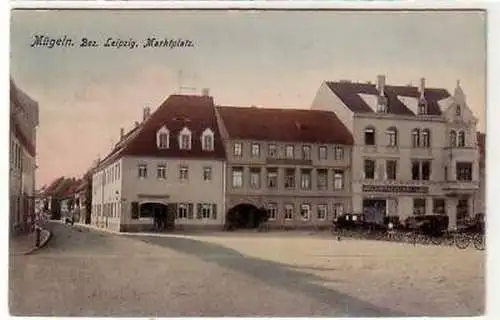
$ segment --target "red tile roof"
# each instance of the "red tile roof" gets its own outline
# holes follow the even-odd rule
[[[485,166],[486,140],[486,136],[484,133],[478,132],[477,133],[478,145],[479,149],[480,157],[479,163],[482,168],[486,167]]]
[[[357,94],[368,94],[377,95],[378,91],[375,84],[366,83],[348,82],[343,81],[339,82],[325,82],[332,92],[337,95],[348,108],[355,113],[371,113],[375,111]],[[419,98],[420,94],[418,87],[412,86],[402,86],[384,85],[384,92],[388,102],[387,111],[388,113],[400,115],[416,115],[406,105],[399,100],[397,96],[401,96]],[[437,102],[450,96],[447,90],[434,88],[425,88],[424,93],[428,106],[428,114],[433,115],[442,115],[441,111]]]
[[[124,155],[175,158],[210,159],[225,159],[225,151],[223,143],[221,139],[216,118],[215,109],[213,98],[208,96],[188,95],[171,95],[161,104],[157,110],[150,115],[151,116],[126,135],[120,144],[119,142],[112,152],[105,158],[101,161],[100,166],[106,165]],[[192,146],[191,150],[180,150],[177,138],[179,133],[185,126],[192,132]],[[169,149],[158,149],[156,143],[156,135],[158,130],[164,126],[166,126],[170,133],[170,145]],[[201,133],[209,127],[214,133],[214,151],[203,151],[201,145]]]
[[[334,144],[353,145],[353,138],[349,131],[336,115],[333,112],[303,109],[276,109],[249,107],[237,107],[219,106],[217,109],[228,132],[230,138],[236,139],[287,142],[329,143]]]

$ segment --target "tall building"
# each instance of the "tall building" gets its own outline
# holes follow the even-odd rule
[[[385,76],[379,75],[375,84],[344,81],[333,82],[327,81],[321,85],[312,104],[311,109],[333,111],[353,135],[354,143],[352,154],[352,203],[354,211],[378,210],[390,215],[399,215],[402,219],[411,215],[446,213],[450,218],[450,228],[455,227],[474,213],[474,201],[480,180],[478,143],[476,133],[477,121],[467,104],[466,97],[458,81],[453,94],[442,88],[428,88],[425,84],[425,79],[421,79],[419,86],[387,85]]]
[[[219,125],[227,154],[226,205],[229,214],[239,214],[245,226],[255,225],[257,209],[264,208],[268,211],[270,225],[276,227],[320,227],[329,225],[335,216],[351,209],[351,174],[350,170],[352,137],[350,133],[333,112],[298,109],[274,109],[251,107],[222,107],[217,107]]]
[[[10,210],[10,230],[13,231],[25,229],[30,222],[34,221],[35,203],[35,172],[37,167],[36,162],[36,130],[39,124],[39,108],[38,103],[17,87],[11,78],[10,85],[10,155],[9,188]]]
[[[152,114],[148,107],[143,110],[143,119],[126,135],[124,129],[120,129],[120,140],[110,154],[103,159],[93,171],[92,182],[92,206],[91,223],[97,226],[117,231],[134,231],[150,229],[153,225],[155,215],[167,216],[168,223],[193,227],[219,227],[224,223],[225,201],[224,195],[225,185],[225,152],[217,123],[213,99],[206,91],[201,95],[170,95]]]

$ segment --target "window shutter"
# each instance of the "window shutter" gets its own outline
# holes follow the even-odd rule
[[[139,203],[137,202],[132,202],[131,205],[131,218],[134,219],[139,219]]]
[[[188,205],[188,219],[193,219],[193,205],[194,204],[190,203]]]
[[[212,207],[212,219],[215,220],[217,219],[217,204],[213,204]]]
[[[197,205],[197,211],[196,215],[197,219],[202,219],[202,205],[203,204],[199,203]]]

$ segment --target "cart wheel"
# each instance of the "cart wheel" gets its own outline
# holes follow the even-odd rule
[[[478,250],[482,251],[485,250],[485,236],[481,234],[476,234],[473,239],[474,247]]]
[[[471,239],[468,234],[457,234],[455,237],[455,244],[457,248],[461,249],[465,249],[470,245]]]

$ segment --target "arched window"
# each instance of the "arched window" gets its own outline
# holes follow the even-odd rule
[[[430,131],[429,129],[426,129],[422,130],[421,142],[421,146],[424,147],[429,148],[430,146],[430,141],[431,143],[430,136]]]
[[[450,133],[450,146],[453,147],[457,146],[457,135],[455,131],[453,129]]]
[[[413,129],[411,134],[412,136],[412,147],[415,148],[419,147],[420,143],[420,130],[418,129]]]
[[[458,134],[458,147],[465,147],[465,133],[464,131],[460,131]]]
[[[393,127],[391,127],[387,129],[386,133],[388,146],[393,147],[397,146],[398,145],[397,128]]]
[[[203,133],[201,137],[202,141],[202,149],[206,151],[213,151],[214,149],[214,134],[212,130],[208,128],[203,132]]]
[[[364,131],[364,141],[365,145],[375,145],[376,140],[375,137],[375,129],[372,127],[366,127]]]
[[[169,147],[169,130],[165,127],[167,126],[163,126],[160,130],[158,130],[156,138],[157,146],[160,149],[168,149]]]

